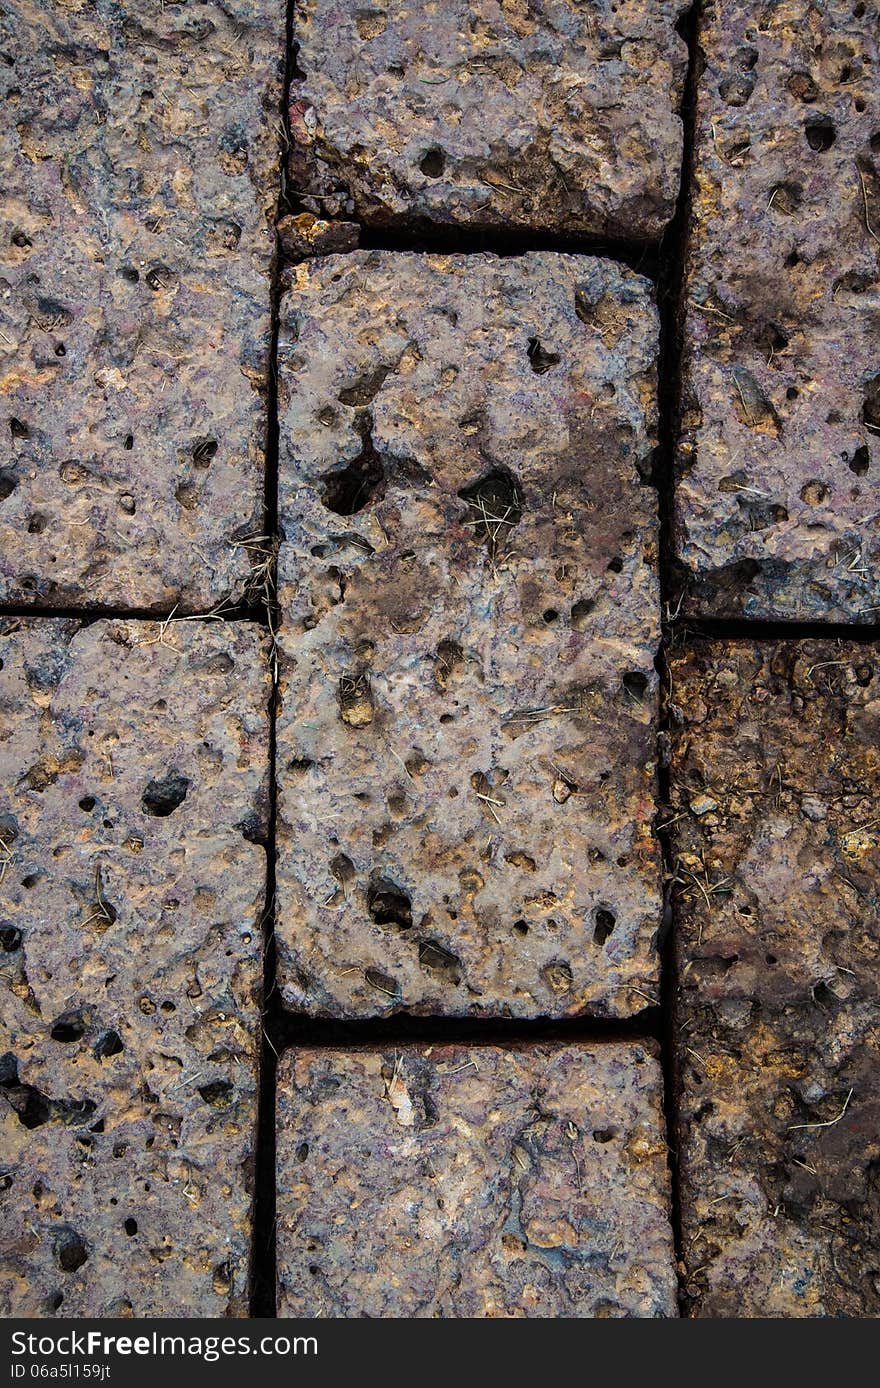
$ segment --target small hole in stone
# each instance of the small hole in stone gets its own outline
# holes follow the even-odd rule
[[[86,1027],[81,1015],[77,1013],[68,1013],[59,1018],[52,1027],[50,1033],[51,1039],[57,1042],[68,1044],[78,1041],[84,1034]]]
[[[20,948],[22,941],[22,933],[18,928],[10,926],[5,926],[0,929],[0,946],[6,954],[14,952]]]
[[[93,1053],[96,1059],[101,1060],[109,1058],[124,1051],[124,1045],[120,1036],[115,1030],[107,1030],[97,1041],[93,1049]]]
[[[803,198],[803,188],[798,184],[785,182],[776,185],[771,192],[768,204],[775,210],[785,215],[792,215],[801,205]]]
[[[796,99],[808,104],[816,100],[818,94],[818,90],[812,78],[806,72],[795,72],[788,78],[786,85],[788,90]]]
[[[461,962],[458,957],[434,940],[426,940],[419,945],[418,957],[420,965],[432,976],[453,986],[457,986],[461,980]]]
[[[854,453],[848,465],[851,471],[857,476],[863,476],[868,472],[870,463],[870,456],[868,448],[862,444]]]
[[[533,371],[537,374],[543,374],[559,363],[560,359],[558,354],[546,350],[538,337],[529,337],[527,353]]]
[[[194,465],[198,468],[207,468],[211,460],[215,457],[218,450],[218,442],[212,438],[206,438],[196,442],[193,448],[192,455]]]
[[[597,1143],[606,1144],[613,1140],[615,1133],[615,1129],[611,1128],[593,1130],[592,1137]]]
[[[880,373],[868,382],[866,394],[861,414],[862,423],[876,431],[880,432]]]
[[[219,1108],[226,1107],[232,1102],[233,1087],[231,1082],[224,1080],[217,1080],[199,1087],[198,1091],[203,1100],[210,1105]]]
[[[827,499],[829,493],[827,487],[821,482],[814,479],[805,484],[802,488],[800,494],[801,498],[807,505],[814,506],[823,504]]]
[[[308,1142],[301,1142],[296,1149],[296,1160],[301,1163],[307,1159],[310,1150]]]
[[[377,925],[384,926],[390,925],[402,930],[408,930],[412,925],[412,905],[410,897],[395,883],[386,877],[378,877],[370,885],[367,896],[367,903],[370,916]]]
[[[142,807],[147,814],[156,817],[167,817],[176,810],[186,797],[190,781],[175,770],[171,770],[163,777],[150,782],[143,793],[141,800]]]
[[[138,1226],[137,1222],[134,1218],[128,1217],[124,1222],[124,1229],[126,1234],[130,1237],[134,1236],[138,1231]]]
[[[816,115],[808,117],[804,127],[808,145],[814,152],[823,152],[829,149],[834,143],[836,139],[836,130],[833,122],[829,117]]]
[[[496,553],[509,540],[511,531],[521,520],[523,512],[523,493],[517,478],[506,469],[494,468],[474,483],[458,492],[458,497],[468,503],[468,511],[464,523],[476,541],[485,542],[491,553]]]
[[[63,343],[59,343],[55,345],[54,352],[57,357],[62,357],[66,356],[66,348]]]
[[[621,681],[623,688],[630,697],[637,702],[642,702],[649,685],[649,681],[642,671],[630,671],[623,674]]]
[[[129,434],[125,437],[123,445],[124,449],[129,451],[133,449],[134,440],[132,434]]]
[[[595,915],[594,940],[601,948],[612,933],[616,924],[616,917],[612,912],[601,907]]]
[[[522,937],[528,935],[529,931],[529,924],[524,920],[521,919],[514,922],[513,927],[513,932]]]
[[[789,344],[789,337],[775,323],[769,322],[763,325],[761,329],[756,335],[756,342],[763,352],[769,357],[785,350]]]
[[[392,977],[377,969],[371,968],[365,970],[364,976],[367,983],[378,992],[388,997],[395,998],[399,992],[398,985]]]
[[[385,474],[382,462],[372,443],[371,435],[367,433],[360,453],[343,468],[326,473],[323,477],[323,504],[335,514],[346,516],[357,514],[374,500],[380,499],[384,493]]]
[[[595,600],[591,599],[583,599],[575,603],[571,609],[571,624],[574,630],[583,630],[588,624],[588,618],[595,608]]]
[[[173,273],[169,268],[161,264],[157,264],[150,268],[145,275],[146,282],[150,289],[156,292],[170,285],[173,278]]]
[[[546,608],[542,615],[543,621],[548,625],[553,623],[559,618],[559,611],[553,608]]]
[[[16,417],[10,417],[9,422],[10,431],[13,438],[22,439],[26,439],[30,437],[30,431],[28,425]]]
[[[88,1259],[88,1251],[84,1241],[79,1234],[72,1230],[65,1230],[58,1238],[56,1242],[56,1257],[62,1270],[69,1273],[77,1271]]]
[[[622,572],[623,566],[623,561],[620,557],[615,557],[608,563],[607,568],[608,572],[618,573]]]
[[[434,179],[441,177],[445,169],[445,154],[441,148],[436,147],[429,150],[422,158],[419,163],[420,170],[428,177]]]
[[[79,800],[79,808],[85,812],[89,813],[95,808],[96,802],[95,798],[91,796],[86,796]]]

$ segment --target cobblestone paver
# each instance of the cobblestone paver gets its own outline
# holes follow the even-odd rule
[[[880,508],[876,497],[880,451],[880,378],[876,348],[880,227],[877,118],[880,78],[876,5],[798,0],[777,5],[709,0],[700,32],[707,65],[699,84],[695,184],[686,298],[683,427],[679,450],[676,525],[678,553],[694,583],[685,609],[707,616],[816,619],[862,623],[880,621]]]
[[[5,117],[0,143],[3,176],[0,200],[0,398],[0,601],[86,607],[93,605],[197,611],[243,593],[250,573],[249,547],[236,543],[263,530],[264,453],[270,324],[271,221],[278,197],[278,123],[284,55],[282,12],[273,0],[235,0],[230,4],[49,4],[34,0],[12,0],[0,18],[0,86]]]
[[[657,319],[648,282],[605,261],[556,255],[435,257],[362,252],[301,266],[283,306],[279,353],[281,403],[280,584],[283,707],[279,727],[279,944],[282,989],[291,1006],[343,1015],[378,1013],[398,1006],[450,1013],[632,1013],[656,997],[660,862],[653,834],[658,620],[655,492],[643,484],[655,436]]]
[[[0,1314],[36,1316],[215,1315],[247,1313],[261,980],[260,921],[264,905],[268,756],[268,667],[260,628],[240,625],[42,622],[6,622],[0,635],[0,855],[0,928],[2,999],[0,1026]]]
[[[877,1315],[880,1308],[878,1265],[878,1171],[880,1167],[880,930],[880,832],[876,815],[880,781],[880,668],[876,648],[828,641],[701,643],[671,661],[670,696],[674,727],[672,829],[676,849],[681,1197],[687,1291],[698,1314],[713,1316]]]
[[[434,1316],[673,1316],[677,1314],[659,1067],[649,1048],[636,1044],[513,1048],[464,1047],[299,1051],[283,1062],[279,1075],[279,1161],[278,1213],[280,1316]]]
[[[678,113],[688,54],[675,29],[686,0],[579,3],[575,0],[550,3],[444,0],[443,4],[347,7],[330,0],[304,0],[296,12],[297,72],[290,94],[290,178],[309,212],[383,225],[424,221],[601,234],[633,239],[659,237],[674,212],[681,164],[682,128]]]

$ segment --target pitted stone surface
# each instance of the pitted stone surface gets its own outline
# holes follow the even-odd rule
[[[250,550],[236,542],[262,531],[272,221],[278,196],[278,127],[284,55],[283,16],[270,0],[155,6],[12,0],[0,21],[1,75],[5,120],[0,145],[4,174],[0,214],[0,400],[0,601],[199,611],[246,589]]]
[[[878,1313],[878,1164],[880,1160],[880,1010],[876,1003],[839,1004],[821,999],[786,1007],[763,1018],[748,1002],[703,1002],[683,1034],[681,1122],[686,1138],[682,1153],[682,1205],[686,1271],[683,1284],[694,1315],[706,1317],[876,1317]]]
[[[462,225],[495,225],[651,239],[659,237],[674,211],[680,173],[682,129],[678,114],[688,53],[675,28],[687,5],[681,0],[576,3],[572,0],[483,0],[476,4],[453,0],[418,7],[377,5],[356,10],[328,0],[307,0],[296,8],[297,71],[290,92],[290,180],[309,210],[320,216],[354,216],[374,224],[393,225],[417,219]]]
[[[660,1069],[651,1050],[641,1043],[525,1048],[439,1047],[350,1052],[305,1050],[283,1057],[279,1074],[278,1195],[279,1316],[360,1317],[669,1317],[677,1314]]]
[[[268,746],[266,661],[262,635],[254,626],[100,622],[82,629],[72,622],[6,622],[0,639],[3,742],[0,746],[0,935],[3,993],[0,1075],[0,1309],[5,1316],[247,1315],[261,980],[260,921],[264,900]]]
[[[675,514],[678,553],[692,582],[685,609],[705,615],[876,622],[880,616],[880,380],[876,349],[880,304],[880,168],[877,145],[877,112],[880,84],[876,6],[791,0],[770,5],[708,3],[700,34],[707,61],[698,89],[696,178],[686,296],[683,427]]]
[[[718,1316],[877,1315],[879,1308],[877,1261],[880,1233],[877,1172],[880,1159],[880,833],[877,816],[880,770],[880,665],[873,647],[807,640],[801,643],[706,643],[676,654],[671,661],[671,712],[674,720],[672,830],[676,854],[682,1213],[689,1292],[698,1315]]]
[[[279,722],[278,933],[280,980],[286,1004],[318,1013],[364,1016],[399,1008],[458,1014],[632,1014],[656,1000],[659,860],[654,834],[655,653],[658,640],[655,494],[639,477],[649,469],[655,424],[656,317],[647,281],[604,261],[556,255],[435,257],[360,252],[301,265],[283,305],[279,348],[282,709]]]

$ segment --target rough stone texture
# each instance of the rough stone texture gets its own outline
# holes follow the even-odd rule
[[[672,658],[671,709],[674,718],[672,830],[677,857],[677,927],[682,1208],[687,1284],[696,1314],[711,1316],[877,1315],[880,1310],[880,833],[880,663],[875,647],[811,642],[698,644]]]
[[[877,622],[880,618],[880,506],[876,481],[880,464],[880,381],[876,347],[880,318],[880,169],[876,128],[880,81],[876,6],[787,0],[774,4],[708,3],[700,34],[707,61],[698,94],[696,182],[686,296],[684,406],[676,512],[677,552],[694,581],[685,609],[709,615]]]
[[[0,226],[0,601],[201,610],[245,589],[250,570],[248,549],[235,542],[262,530],[266,384],[270,338],[271,221],[278,197],[278,131],[284,51],[283,13],[276,0],[236,0],[192,6],[11,0],[0,20],[0,84],[5,118],[0,147],[4,175]]]
[[[44,622],[5,622],[0,637],[0,785],[0,980],[4,986],[0,1036],[0,1313],[6,1316],[246,1315],[261,980],[260,922],[265,892],[265,850],[255,840],[266,832],[267,681],[263,635],[251,624],[220,625]]]
[[[381,226],[417,219],[461,225],[493,225],[657,239],[673,214],[679,180],[683,131],[678,114],[688,53],[674,26],[687,7],[684,1],[602,0],[490,0],[353,8],[333,0],[308,0],[297,6],[295,29],[300,73],[291,85],[291,184],[304,195],[307,209],[322,216],[352,215]]]
[[[295,215],[287,215],[279,219],[276,228],[284,258],[291,260],[347,252],[357,249],[361,229],[357,223],[328,221],[317,218],[306,211]]]
[[[436,1047],[381,1051],[301,1051],[283,1058],[279,1074],[278,1189],[279,1316],[356,1317],[659,1317],[677,1315],[660,1070],[651,1050],[640,1042],[582,1047],[487,1048]]]
[[[279,347],[282,697],[279,731],[279,967],[284,999],[292,1007],[340,1015],[377,1013],[400,1007],[436,1013],[633,1013],[656,1000],[659,870],[654,818],[655,652],[658,640],[655,493],[640,482],[654,440],[657,321],[647,281],[604,261],[556,255],[440,257],[362,252],[301,265],[283,305]]]

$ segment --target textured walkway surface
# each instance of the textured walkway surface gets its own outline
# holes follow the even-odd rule
[[[880,1311],[880,635],[877,329],[880,235],[876,5],[487,0],[475,5],[200,4],[10,4],[0,20],[0,77],[8,119],[0,139],[0,426],[0,1314],[37,1316],[606,1317],[876,1316]]]

